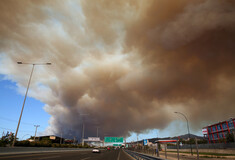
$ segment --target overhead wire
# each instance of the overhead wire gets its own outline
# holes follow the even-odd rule
[[[1,117],[0,115],[0,119],[12,122],[18,123],[18,121],[13,119],[5,118],[7,117]],[[23,122],[20,123],[26,125],[34,126],[36,124],[31,123]],[[47,128],[44,126],[40,125],[41,128]]]

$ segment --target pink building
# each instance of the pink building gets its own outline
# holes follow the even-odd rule
[[[207,126],[202,129],[202,131],[204,135],[204,137],[208,138],[209,143],[215,143],[220,141],[218,140],[225,139],[227,134],[230,133],[234,132],[235,130],[235,118],[231,118],[231,119],[216,123],[212,125]]]

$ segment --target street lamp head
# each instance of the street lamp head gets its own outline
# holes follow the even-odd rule
[[[46,63],[47,65],[51,65],[51,63]]]
[[[173,113],[177,113],[179,112],[175,112]]]
[[[17,64],[24,64],[21,62],[17,62]]]

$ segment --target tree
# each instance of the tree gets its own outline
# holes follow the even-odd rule
[[[188,144],[195,144],[195,139],[194,138],[190,138],[188,142]]]
[[[234,134],[232,133],[230,133],[226,135],[226,140],[228,143],[233,142],[234,142]]]
[[[208,142],[208,140],[204,139],[200,139],[199,141],[198,139],[198,144],[207,144]]]
[[[13,141],[14,137],[14,133],[12,133],[9,135],[3,136],[0,141],[0,146],[2,146],[2,147],[7,145],[11,145]]]

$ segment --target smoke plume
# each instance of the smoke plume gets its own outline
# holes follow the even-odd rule
[[[17,66],[16,61],[31,62],[51,62],[52,66],[36,66],[30,89],[31,96],[45,103],[44,110],[51,115],[47,132],[57,134],[62,133],[68,136],[72,134],[81,137],[82,124],[85,124],[86,136],[96,136],[96,127],[100,127],[98,132],[102,136],[106,135],[115,136],[127,136],[132,132],[142,132],[153,128],[164,129],[175,119],[173,111],[179,111],[186,114],[194,130],[199,130],[210,122],[222,120],[234,116],[235,74],[234,75],[235,61],[235,2],[231,0],[200,0],[196,1],[180,0],[176,1],[168,0],[139,1],[133,0],[114,1],[106,0],[95,2],[91,0],[78,1],[74,0],[61,1],[57,0],[50,1],[16,0],[0,0],[0,71],[6,78],[17,82],[19,88],[26,87],[31,68],[27,65]]]

